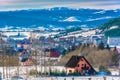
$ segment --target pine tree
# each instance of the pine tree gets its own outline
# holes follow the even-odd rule
[[[108,44],[107,43],[106,49],[109,50],[110,50],[110,48]]]
[[[98,50],[99,49],[103,50],[104,48],[104,43],[101,41],[98,46]]]

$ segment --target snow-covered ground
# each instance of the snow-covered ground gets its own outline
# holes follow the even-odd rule
[[[16,67],[5,68],[4,66],[4,74],[6,74],[6,71],[8,75],[7,77],[5,76],[6,77],[2,80],[12,80],[10,79],[12,76],[16,76],[18,73],[19,72],[19,76],[24,78],[22,79],[18,79],[21,80],[26,80],[27,77],[27,80],[120,80],[120,76],[119,75],[117,76],[81,76],[77,77],[73,76],[59,77],[39,77],[41,76],[37,77],[29,76],[28,73],[30,70],[36,69],[36,67],[35,66],[31,66],[27,67],[29,66],[25,67],[21,66],[20,67],[14,66]],[[58,69],[57,70],[62,71],[64,71],[62,70],[66,68],[62,66],[53,66],[55,67],[51,66],[52,69],[54,70]],[[40,71],[42,70],[40,69],[44,70],[48,70],[48,67],[44,68],[43,66],[42,68],[39,66],[37,66],[37,70]],[[3,67],[0,67],[0,72],[2,73],[1,77],[3,77]],[[115,73],[115,70],[112,69],[111,71],[113,72],[114,71]],[[6,70],[7,68],[7,71]],[[19,68],[19,71],[18,70]],[[117,71],[118,73],[118,70]]]
[[[18,33],[22,34],[23,35],[27,35],[25,36],[30,37],[30,32],[21,32],[17,31],[19,32],[15,31],[11,31],[7,32],[4,31],[2,34],[8,37],[11,36],[18,35]]]
[[[5,68],[1,67],[0,68],[0,73],[2,73],[1,77],[2,76],[3,77],[4,75],[4,78],[12,78],[10,77],[15,76],[19,74],[21,77],[26,78],[26,74],[27,76],[28,74],[31,70],[36,70],[36,66],[16,66],[12,67],[3,67]],[[37,70],[40,72],[45,72],[43,71],[48,72],[50,68],[53,72],[54,71],[56,70],[61,72],[66,69],[65,68],[64,66],[48,66],[50,67],[46,66],[47,67],[42,66],[42,68],[39,64],[37,67]],[[6,75],[7,75],[7,76],[6,77]],[[33,78],[33,80],[34,80],[34,79]]]
[[[32,32],[28,31],[20,31],[22,32],[18,31],[19,32],[15,31],[11,31],[7,32],[3,32],[2,34],[8,37],[10,36],[14,36],[19,34],[20,33],[22,35],[26,36],[27,38],[31,38],[29,37],[34,36],[34,38],[40,38],[38,37],[43,36],[48,37],[52,35],[56,35],[60,33],[58,32],[52,32],[40,33],[35,33],[33,34]]]
[[[11,36],[18,35],[18,33],[20,33],[22,35],[26,36],[28,38],[32,37],[37,38],[39,38],[41,36],[49,37],[50,36],[59,35],[59,32],[53,32],[39,33],[34,33],[34,34],[28,31],[27,32],[16,32],[12,31],[14,32],[3,32],[2,34],[8,37]],[[88,36],[95,35],[96,31],[97,30],[90,30],[86,31],[79,31],[71,32],[67,35],[63,36],[60,37],[64,38],[74,36],[76,37],[81,36]]]
[[[117,26],[114,26],[110,27],[110,31],[112,29],[120,28]]]
[[[40,78],[42,77],[38,78],[35,78],[31,79],[33,78],[27,80],[120,80],[120,76],[112,77],[114,76],[87,76],[89,77],[82,76],[84,77],[50,77]]]
[[[91,76],[85,77],[87,76],[82,76],[80,77],[39,77],[35,78],[37,77],[33,77],[22,79],[17,79],[20,80],[120,80],[120,76]],[[10,79],[2,79],[5,80],[12,80]]]
[[[87,37],[85,36],[90,36],[95,35],[96,31],[97,30],[90,30],[88,31],[80,31],[70,32],[68,35],[60,37],[63,38],[74,36],[77,37],[82,36]]]

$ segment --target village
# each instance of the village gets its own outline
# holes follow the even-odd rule
[[[1,57],[0,64],[0,69],[1,77],[5,80],[15,76],[20,76],[28,80],[32,80],[32,76],[35,80],[47,80],[43,78],[39,79],[39,77],[44,76],[46,77],[53,76],[53,77],[53,79],[49,78],[47,79],[50,80],[82,80],[84,79],[78,76],[82,76],[80,75],[86,76],[86,79],[83,80],[119,80],[120,80],[120,77],[118,77],[120,68],[119,65],[119,61],[117,61],[117,68],[110,69],[111,74],[105,73],[107,72],[102,71],[98,73],[99,70],[91,65],[87,59],[87,58],[80,54],[80,52],[76,53],[79,55],[72,55],[65,64],[61,64],[59,63],[62,57],[66,55],[68,53],[78,49],[82,45],[97,46],[101,43],[103,43],[105,47],[109,48],[111,52],[112,51],[117,50],[117,55],[119,55],[120,53],[120,46],[119,41],[120,43],[120,37],[105,37],[104,34],[101,34],[100,30],[95,29],[91,29],[91,30],[82,31],[78,31],[67,33],[63,31],[55,32],[46,32],[46,34],[42,32],[38,31],[1,31],[0,36],[0,59]],[[64,77],[67,76],[75,76],[73,75],[77,75],[78,78],[74,79],[72,77],[68,78]],[[102,78],[96,75],[109,76],[105,78],[107,79]],[[94,76],[92,75],[97,76],[97,77],[93,79],[88,76]],[[59,77],[58,79],[54,79],[55,78],[54,76],[59,76]],[[115,77],[109,77],[110,75],[115,76],[116,76],[115,79],[113,78]],[[62,75],[63,77],[64,78],[60,78]],[[38,77],[38,79],[36,78],[34,77]]]

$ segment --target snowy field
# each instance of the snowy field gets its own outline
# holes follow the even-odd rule
[[[99,76],[94,77],[96,76],[93,76],[89,77],[58,77],[44,78],[38,78],[34,79],[36,78],[32,79],[33,78],[27,80],[120,80],[120,76],[112,77],[113,76],[109,77],[111,76],[105,76],[107,77],[102,76],[98,77]]]
[[[120,76],[113,77],[111,76],[105,76],[107,77],[102,76],[98,77],[99,76],[93,77],[95,76],[91,77],[93,76],[89,77],[53,77],[49,78],[51,77],[41,78],[32,78],[34,79],[31,78],[26,80],[120,80]]]
[[[120,80],[120,76],[94,76],[86,77],[82,76],[84,77],[43,77],[33,78],[21,79],[17,79],[18,80]],[[10,79],[3,79],[6,80],[12,80]],[[16,80],[16,79],[15,79],[15,80]]]
[[[26,75],[27,73],[28,75],[27,71],[28,73],[31,69],[35,69],[36,67],[34,66],[25,67],[19,66],[19,76],[20,76],[24,79],[14,79],[16,80],[120,80],[120,77],[118,72],[117,75],[118,76],[86,76],[74,77],[73,76],[71,77],[72,76],[67,77],[69,76],[65,77],[34,77]],[[6,74],[7,71],[7,73],[9,76],[7,78],[9,77],[10,78],[13,76],[17,76],[16,75],[18,72],[18,67],[17,66],[15,67],[4,68],[4,73]],[[53,67],[52,65],[52,69],[57,69],[58,70],[59,69],[61,71],[66,68],[63,67],[61,66],[55,66]],[[2,78],[3,74],[2,76],[3,72],[3,67],[0,67],[0,71],[2,74],[0,75]],[[6,77],[5,75],[5,79],[1,79],[4,80],[13,80],[13,79],[6,79]],[[41,71],[40,69],[41,69],[38,65],[37,68],[37,69]],[[43,71],[45,69],[43,68],[42,68]],[[113,70],[110,71],[114,72],[115,70],[111,71]],[[8,71],[5,70],[7,69]],[[117,72],[119,71],[116,71],[116,73]],[[116,74],[115,72],[114,75]]]

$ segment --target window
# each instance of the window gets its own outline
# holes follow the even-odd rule
[[[80,60],[83,61],[83,59]]]
[[[87,65],[86,69],[89,70],[89,67]]]
[[[69,73],[72,73],[72,70],[69,70]]]
[[[79,67],[79,64],[76,66]]]
[[[84,64],[81,65],[84,66]]]

